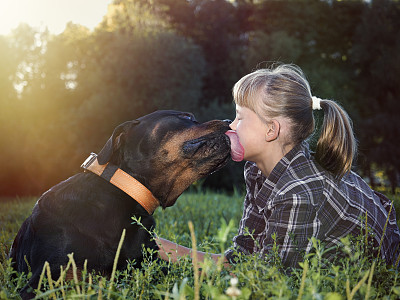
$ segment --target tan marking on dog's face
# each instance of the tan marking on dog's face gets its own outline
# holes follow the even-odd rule
[[[169,161],[173,161],[179,158],[180,158],[180,151],[176,151],[179,149],[179,150],[183,147],[184,143],[190,140],[193,140],[200,137],[196,135],[194,130],[188,129],[188,130],[174,134],[171,136],[165,138],[164,145],[163,143],[162,149],[168,153],[167,160]]]
[[[206,123],[186,129],[187,130],[177,132],[169,136],[165,137],[163,149],[168,151],[168,153],[174,152],[182,147],[185,142],[203,137],[214,132],[213,128],[208,127]]]
[[[168,186],[172,187],[168,192],[166,199],[165,208],[173,205],[178,197],[195,181],[200,177],[198,173],[196,173],[194,169],[189,168],[183,169],[178,169],[172,172],[167,175],[170,176],[170,183]]]
[[[148,137],[152,139],[157,137],[157,132],[161,126],[162,125],[161,123],[157,123],[152,130],[150,134],[150,137]]]
[[[191,158],[184,158],[182,150],[185,143],[189,141],[204,137],[216,131],[215,127],[210,126],[207,123],[189,128],[183,131],[176,132],[164,137],[160,148],[156,157],[161,157],[161,160],[155,162],[155,167],[159,170],[163,170],[163,173],[153,177],[151,185],[154,186],[162,186],[164,190],[162,191],[166,197],[164,207],[173,205],[177,197],[195,181],[202,177],[206,171],[201,168],[198,163],[198,160],[206,158],[210,155],[210,160],[214,158],[214,154],[205,154],[204,151],[197,153]]]

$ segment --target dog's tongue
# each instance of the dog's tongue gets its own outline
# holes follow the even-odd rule
[[[236,131],[232,130],[230,130],[225,133],[230,139],[231,147],[231,156],[232,160],[238,162],[243,160],[244,158],[244,149],[240,142],[237,134]]]

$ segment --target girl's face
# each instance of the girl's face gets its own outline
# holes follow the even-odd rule
[[[262,159],[262,155],[265,149],[266,144],[266,140],[267,124],[260,119],[256,113],[251,110],[247,108],[236,105],[236,117],[234,121],[230,124],[231,129],[236,131],[240,141],[244,149],[244,159],[249,161],[256,162]]]

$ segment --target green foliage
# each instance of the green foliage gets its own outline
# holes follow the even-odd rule
[[[8,97],[0,97],[0,133],[3,137],[3,152],[0,161],[8,172],[0,174],[0,188],[3,194],[38,194],[78,170],[81,163],[90,152],[99,151],[108,139],[116,125],[134,119],[158,109],[173,109],[187,111],[195,111],[199,104],[205,65],[201,51],[198,46],[189,40],[160,25],[155,24],[150,28],[139,19],[134,18],[128,22],[111,22],[112,26],[106,26],[91,34],[81,26],[70,24],[61,35],[54,37],[45,32],[40,32],[22,27],[8,40],[1,38],[0,51],[12,54],[6,67],[0,70],[0,78],[17,78],[13,81],[5,80],[2,84],[9,83],[9,89],[15,83],[24,87],[17,98],[16,94],[7,93]],[[133,8],[129,6],[124,10],[120,10],[121,14],[129,13]],[[28,180],[29,185],[22,184]],[[19,172],[25,173],[23,178]],[[7,91],[2,89],[0,93]],[[58,164],[58,168],[52,167]]]
[[[363,236],[358,239],[343,239],[343,243],[347,256],[332,263],[325,260],[324,253],[328,251],[319,241],[313,240],[313,250],[305,258],[299,269],[284,270],[276,259],[277,249],[264,259],[257,256],[238,256],[237,262],[228,269],[208,258],[194,276],[194,267],[190,259],[186,257],[181,259],[175,264],[162,261],[152,261],[146,258],[141,271],[134,267],[134,262],[130,262],[125,270],[118,271],[109,279],[83,269],[83,279],[65,280],[66,269],[76,272],[73,255],[69,256],[69,263],[60,278],[52,278],[47,266],[44,267],[41,282],[42,289],[38,294],[38,299],[64,299],[68,298],[89,299],[332,299],[397,299],[400,295],[399,271],[388,267],[382,261],[368,258],[364,252]],[[194,242],[198,249],[212,253],[221,253],[230,246],[230,241],[234,235],[241,216],[243,197],[237,194],[231,196],[209,192],[188,192],[182,195],[174,207],[156,211],[155,216],[157,223],[156,233],[160,236],[177,242],[185,246],[192,247]],[[0,299],[17,299],[17,292],[27,281],[31,274],[17,274],[10,266],[10,261],[6,258],[7,252],[20,225],[33,206],[35,198],[3,201],[0,205]],[[395,204],[400,202],[397,196]],[[141,220],[132,220],[139,224]],[[193,227],[187,227],[191,221]]]
[[[398,100],[400,93],[400,87],[397,79],[400,75],[400,34],[397,29],[400,25],[400,7],[397,1],[377,0],[371,2],[371,7],[365,9],[361,21],[358,26],[354,39],[353,54],[351,58],[354,67],[357,71],[356,78],[358,84],[356,88],[364,96],[359,108],[362,121],[360,125],[363,129],[359,135],[365,147],[365,155],[385,170],[390,180],[393,194],[397,183],[400,163],[397,158],[400,154],[400,149],[397,143],[392,142],[400,133],[400,123],[397,112]],[[376,124],[380,124],[379,129],[374,130]]]
[[[234,118],[231,89],[239,78],[258,67],[264,67],[275,61],[298,64],[308,77],[314,94],[319,97],[333,99],[343,105],[353,120],[360,151],[357,168],[374,183],[372,166],[385,171],[393,193],[398,183],[399,167],[398,116],[400,91],[398,81],[400,70],[399,32],[400,8],[398,1],[384,0],[362,1],[290,1],[209,0],[199,1],[175,0],[114,0],[100,25],[92,32],[82,26],[69,23],[62,34],[55,36],[45,30],[41,31],[22,24],[9,36],[0,36],[0,134],[2,138],[2,153],[0,163],[5,171],[0,176],[1,195],[29,195],[38,194],[79,170],[79,166],[89,153],[100,150],[116,125],[159,109],[173,109],[191,111],[203,121],[213,118]],[[242,176],[238,166],[225,169],[203,183],[208,187],[229,190],[240,187]]]

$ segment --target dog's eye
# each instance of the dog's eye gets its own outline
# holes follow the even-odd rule
[[[189,120],[193,121],[197,121],[196,120],[193,115],[188,114],[184,114],[179,116],[181,117],[180,118]]]

